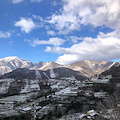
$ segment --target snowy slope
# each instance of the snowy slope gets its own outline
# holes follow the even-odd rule
[[[88,77],[95,76],[93,75],[99,74],[103,72],[108,69],[109,69],[116,64],[116,62],[100,61],[89,60],[85,60],[78,62],[65,66],[63,66],[57,63],[53,62],[42,62],[36,63],[36,64],[18,57],[14,56],[15,57],[8,57],[1,59],[0,60],[0,75],[2,75],[6,73],[8,73],[18,68],[26,68],[30,70],[40,70],[44,71],[49,70],[50,70],[50,76],[48,77],[55,78],[56,76],[56,75],[53,70],[53,69],[58,68],[65,67],[63,68],[68,68],[72,70],[77,71],[81,73],[81,75]],[[37,77],[39,76],[40,78],[40,74],[36,71]]]
[[[31,62],[27,60],[25,60],[21,58],[14,56],[12,57],[8,57],[1,59],[0,60],[0,75],[2,75],[6,73],[10,72],[18,68],[26,68],[32,70],[47,70],[57,68],[63,66],[54,62],[40,62],[37,64]]]
[[[29,93],[33,91],[40,91],[40,88],[38,82],[39,84],[39,80],[32,80],[24,79],[24,83],[25,83],[24,87],[21,89],[20,93]]]
[[[34,68],[32,68],[30,69],[37,70],[45,70],[43,71],[47,70],[61,67],[63,66],[59,64],[54,62],[38,62],[40,63],[36,64]]]
[[[73,70],[81,72],[84,76],[89,77],[93,76],[97,74],[99,74],[108,69],[112,67],[115,63],[114,62],[102,61],[87,60],[82,61],[78,62],[68,65],[67,67],[66,65],[66,67]]]
[[[14,79],[1,79],[0,82],[0,94],[6,94],[8,91],[10,84],[10,83],[14,81]]]
[[[86,79],[85,77],[81,75],[82,74],[78,72],[64,67],[59,67],[61,68],[57,68],[46,70],[47,71],[37,70],[31,70],[24,68],[19,68],[15,70],[14,70],[11,72],[5,74],[0,77],[0,79],[11,78],[18,79],[22,80],[20,79],[27,79],[31,80],[32,79],[47,80],[54,78],[55,79],[64,79],[62,78],[67,79],[67,78],[81,80]]]
[[[0,60],[0,75],[2,75],[6,73],[10,72],[18,68],[30,68],[34,66],[34,63],[31,62],[20,58],[15,56],[16,57],[8,57],[1,59]]]
[[[50,69],[50,76],[51,78],[55,78],[56,76],[56,74],[55,74],[53,69]]]

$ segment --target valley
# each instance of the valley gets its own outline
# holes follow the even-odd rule
[[[18,58],[12,58],[6,61],[5,67],[9,65],[9,68],[14,68],[4,74],[1,74],[0,81],[0,119],[5,120],[19,120],[23,119],[30,120],[70,120],[72,117],[72,120],[80,119],[81,120],[119,120],[119,116],[120,111],[119,104],[120,100],[119,93],[120,85],[119,87],[120,82],[120,78],[119,73],[120,67],[119,63],[110,62],[104,61],[87,61],[89,60],[82,61],[65,66],[60,65],[56,63],[48,62],[50,63],[43,63],[41,62],[37,64],[31,63],[30,62],[24,63],[27,60],[19,61],[18,63]]]

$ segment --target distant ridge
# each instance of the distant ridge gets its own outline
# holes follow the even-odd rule
[[[84,80],[87,78],[83,76],[82,76],[80,72],[75,71],[64,67],[60,67],[58,68],[50,69],[45,71],[39,70],[31,70],[24,68],[20,68],[16,69],[11,72],[5,74],[0,77],[0,79],[11,78],[18,79],[22,80],[20,79],[28,79],[33,80],[37,78],[37,79],[42,80],[56,79],[61,80],[59,79],[74,80]]]
[[[89,60],[85,60],[78,62],[65,66],[59,64],[55,62],[44,62],[34,63],[30,61],[20,58],[16,56],[10,56],[12,57],[8,57],[1,59],[0,60],[0,75],[5,75],[3,74],[8,73],[19,68],[26,68],[30,70],[40,70],[44,71],[48,70],[63,67],[61,68],[66,68],[70,69],[74,71],[80,72],[81,75],[86,77],[90,77],[95,75],[98,74],[99,74],[109,69],[114,65],[116,64],[116,62],[100,61]]]
[[[82,73],[83,73],[84,76],[89,77],[93,76],[97,74],[99,74],[107,70],[108,69],[109,69],[116,63],[114,62],[102,61],[88,60],[85,60],[78,62],[65,66],[68,68],[73,70],[78,71]]]

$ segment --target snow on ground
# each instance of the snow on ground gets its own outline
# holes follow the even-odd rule
[[[49,62],[45,62],[47,63],[43,63],[44,65],[39,69],[42,70],[48,67],[51,63]]]
[[[76,66],[75,66],[74,70],[78,71],[82,71],[84,69],[82,67]]]
[[[27,107],[22,109],[24,111],[28,111],[32,109],[31,107]]]
[[[86,62],[88,64],[91,69],[95,64],[92,64],[89,60],[85,60],[85,64]]]
[[[64,89],[63,89],[58,92],[54,93],[57,95],[66,95],[73,94],[77,94],[77,91],[71,91],[71,89],[72,88],[68,87]]]
[[[56,88],[57,90],[59,88],[58,85],[52,85],[51,88],[54,89]]]
[[[50,78],[44,71],[43,73],[49,80]]]
[[[40,88],[38,82],[39,84],[39,80],[32,80],[24,79],[24,81],[25,83],[23,88],[22,88],[20,93],[27,93],[35,91],[40,91]],[[1,79],[0,82],[0,94],[6,94],[8,91],[10,85],[14,80],[15,79],[11,79],[7,78],[8,79]]]
[[[109,67],[108,69],[109,69],[117,62],[113,62]]]
[[[56,76],[56,75],[53,70],[54,69],[50,69],[50,76],[51,78],[55,78]]]
[[[14,81],[14,79],[1,79],[0,82],[0,94],[6,94],[8,91],[10,84],[10,83]]]
[[[0,112],[1,115],[5,115],[7,117],[20,115],[19,114],[16,110],[6,110],[8,111]]]
[[[74,78],[76,77],[72,75],[71,77],[63,77],[60,79],[65,80],[70,80],[71,81],[72,80],[73,81],[78,79]]]
[[[40,91],[40,88],[38,82],[39,84],[39,80],[31,80],[25,79],[24,82],[26,83],[24,88],[20,90],[22,91],[19,93],[28,93],[34,91]]]
[[[19,103],[20,102],[24,103],[25,101],[26,103],[26,100],[31,98],[32,95],[35,95],[39,92],[32,92],[34,93],[23,94],[11,96],[5,97],[0,99],[0,102],[8,103],[11,102],[15,102],[15,101]]]
[[[38,83],[40,82],[37,80],[30,80],[31,84],[30,82],[30,86],[31,90],[36,90],[40,91],[40,88]]]
[[[21,89],[21,92],[19,93],[27,93],[29,88],[28,81],[25,81],[26,83],[25,87]]]
[[[36,69],[35,76],[36,74],[36,79],[41,79],[41,75],[39,71],[37,70]]]

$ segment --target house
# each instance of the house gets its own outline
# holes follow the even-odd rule
[[[86,114],[82,114],[79,116],[80,120],[107,120],[109,119],[105,118],[98,113],[94,110],[89,110],[89,112],[88,110]]]
[[[107,96],[107,92],[102,92],[101,90],[100,92],[96,92],[94,93],[94,97],[99,98],[105,98]]]
[[[30,107],[25,107],[27,108],[23,108],[22,111],[27,112],[27,111],[31,111],[33,109]]]

